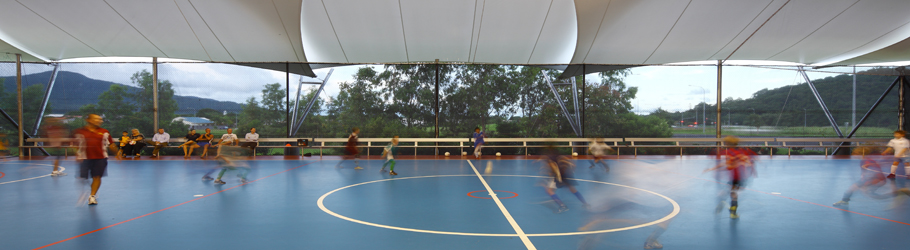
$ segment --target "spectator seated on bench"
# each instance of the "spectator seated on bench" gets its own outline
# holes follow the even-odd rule
[[[256,133],[256,128],[251,128],[249,134],[248,132],[245,136],[245,142],[240,145],[241,147],[245,147],[250,149],[251,152],[252,150],[252,155],[255,156],[255,149],[258,145],[259,134]]]
[[[158,131],[153,137],[151,142],[154,147],[154,149],[152,153],[152,157],[158,157],[159,155],[160,148],[169,146],[168,145],[168,143],[170,139],[170,135],[169,134],[165,132],[163,128],[159,128]]]

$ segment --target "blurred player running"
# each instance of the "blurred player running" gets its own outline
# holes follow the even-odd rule
[[[341,169],[343,163],[347,160],[352,159],[355,163],[355,168],[353,168],[357,170],[364,169],[358,165],[357,157],[360,152],[357,146],[358,140],[358,135],[361,129],[354,127],[351,134],[349,135],[347,143],[344,149],[345,154],[342,160],[335,166]]]
[[[597,163],[599,163],[604,167],[606,171],[610,171],[609,167],[604,160],[607,151],[612,148],[603,143],[602,138],[598,138],[593,141],[589,146],[588,151],[593,157],[594,159],[590,161],[591,165],[590,168],[594,168]]]
[[[728,136],[723,139],[727,146],[732,147],[724,150],[726,161],[716,166],[716,167],[705,170],[705,172],[721,169],[727,171],[730,175],[730,196],[731,200],[730,207],[730,216],[733,220],[739,217],[737,213],[738,205],[738,191],[745,183],[748,178],[756,173],[753,164],[752,156],[756,153],[750,149],[737,147],[739,139],[733,136]],[[719,203],[717,208],[722,208],[723,203]]]
[[[380,171],[381,173],[385,171],[386,165],[390,165],[390,170],[389,175],[398,175],[394,170],[396,162],[395,161],[394,156],[398,154],[398,150],[399,136],[394,136],[390,144],[384,148],[382,157],[388,158],[387,160],[383,165]]]
[[[875,161],[873,156],[870,155],[872,150],[870,147],[859,147],[854,150],[852,154],[855,155],[864,155],[861,164],[861,178],[853,184],[851,186],[848,190],[844,192],[842,200],[832,204],[835,206],[848,206],[852,196],[855,191],[859,190],[865,194],[873,197],[877,197],[874,191],[886,184],[886,177],[882,174],[880,165]]]
[[[218,160],[221,170],[217,176],[214,181],[215,184],[223,184],[227,183],[221,180],[223,176],[227,171],[232,170],[238,170],[239,172],[237,175],[242,183],[248,183],[247,176],[250,171],[250,167],[246,164],[240,161],[243,150],[241,147],[231,146],[223,146],[222,154],[216,157]]]
[[[578,183],[574,179],[574,164],[563,156],[559,155],[555,147],[551,145],[544,149],[545,154],[542,158],[544,165],[541,170],[542,174],[551,177],[541,183],[544,187],[546,192],[556,203],[559,207],[557,213],[565,212],[569,209],[558,196],[555,192],[558,188],[568,187],[571,192],[582,202],[584,207],[587,209],[589,205],[580,193],[575,187]]]
[[[105,148],[109,146],[116,151],[109,131],[100,127],[103,122],[103,118],[99,115],[95,114],[89,114],[86,119],[86,126],[85,126],[74,131],[74,135],[78,147],[77,160],[80,164],[80,178],[85,179],[92,177],[90,196],[88,202],[89,205],[97,205],[96,195],[101,184],[101,179],[106,173],[108,153]]]

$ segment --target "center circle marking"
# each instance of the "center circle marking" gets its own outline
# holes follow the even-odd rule
[[[475,193],[482,192],[488,192],[485,190],[476,190],[478,191],[474,191],[467,193],[467,196],[474,198],[485,199],[493,199],[489,197],[481,197],[472,195]],[[503,192],[512,194],[512,196],[504,197],[497,197],[500,199],[508,199],[517,197],[518,195],[517,193],[509,191],[497,190],[492,190],[495,192]]]
[[[479,233],[473,233],[429,230],[399,227],[368,222],[347,217],[334,212],[325,207],[324,202],[325,198],[334,193],[352,187],[380,182],[409,179],[428,178],[455,177],[476,176],[478,175],[434,175],[432,176],[419,176],[390,179],[384,179],[359,183],[341,187],[326,193],[317,200],[317,205],[323,212],[341,219],[360,224],[382,228],[404,231],[449,235],[474,236],[503,237],[515,237],[519,234],[501,234]],[[601,230],[557,233],[523,234],[529,237],[554,236],[563,236],[582,235],[606,233],[622,231],[646,227],[667,221],[679,214],[680,210],[679,204],[670,198],[661,194],[652,191],[630,186],[619,184],[589,180],[581,179],[572,179],[572,180],[616,186],[621,187],[628,188],[652,194],[662,198],[671,203],[673,207],[673,211],[669,214],[659,219],[649,222],[637,225],[619,228]],[[486,176],[509,177],[542,178],[552,178],[547,176],[517,175],[484,175]]]

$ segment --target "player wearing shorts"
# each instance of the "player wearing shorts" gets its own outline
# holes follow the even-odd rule
[[[74,131],[74,136],[78,147],[77,156],[77,160],[80,166],[80,178],[87,179],[90,175],[92,179],[91,186],[91,191],[88,203],[90,205],[97,205],[97,200],[96,195],[101,184],[101,179],[106,173],[108,153],[107,154],[106,147],[110,146],[112,150],[116,150],[109,131],[100,127],[103,122],[103,118],[96,114],[89,114],[86,119],[86,126],[85,126]]]
[[[195,129],[191,129],[187,135],[185,137],[186,141],[178,147],[183,149],[184,153],[185,153],[184,158],[189,159],[192,154],[193,149],[201,147],[197,144],[197,140],[202,136],[200,134],[196,133]]]
[[[227,171],[232,170],[236,170],[240,172],[236,176],[240,178],[241,183],[248,183],[247,176],[250,171],[250,167],[244,163],[239,161],[241,155],[243,150],[241,147],[228,146],[223,149],[223,154],[216,157],[218,160],[221,170],[217,176],[214,181],[215,184],[224,184],[227,183],[221,180],[223,176]]]
[[[343,163],[347,160],[353,159],[355,163],[355,168],[353,168],[357,170],[364,169],[358,165],[357,156],[360,152],[357,146],[358,140],[358,133],[360,132],[360,128],[354,127],[351,134],[349,135],[348,140],[344,149],[345,154],[342,160],[335,167],[341,168]]]
[[[730,216],[733,220],[739,217],[737,213],[738,205],[738,192],[749,177],[755,174],[755,170],[753,166],[752,156],[756,153],[750,149],[737,147],[739,139],[733,136],[728,136],[723,139],[727,146],[732,147],[725,150],[725,161],[713,168],[705,170],[705,172],[721,169],[728,172],[730,180],[729,185],[731,186],[730,193],[731,202],[730,205]],[[719,203],[718,208],[721,208],[722,203]]]
[[[383,165],[380,171],[382,174],[385,170],[386,165],[390,165],[390,170],[389,175],[398,175],[394,170],[396,162],[395,161],[394,156],[398,154],[398,148],[399,136],[394,136],[390,144],[384,148],[382,157],[388,158],[387,160]]]
[[[865,193],[875,196],[874,191],[885,184],[886,180],[885,176],[882,174],[880,166],[873,158],[872,156],[864,156],[864,157],[861,163],[861,178],[851,186],[848,190],[844,192],[842,200],[832,204],[835,206],[847,206],[854,192],[860,190]],[[865,147],[860,147],[853,150],[853,155],[865,155],[870,154],[871,148]]]
[[[211,128],[206,128],[205,130],[205,134],[202,134],[196,141],[196,142],[198,146],[203,148],[203,153],[200,155],[201,159],[205,159],[207,155],[208,150],[211,144],[211,140],[215,137],[214,136],[211,132]]]
[[[574,164],[566,158],[559,155],[554,146],[549,146],[544,149],[545,154],[542,158],[544,165],[541,170],[541,174],[551,177],[544,180],[543,185],[547,193],[559,207],[557,213],[567,212],[568,208],[561,200],[555,192],[559,188],[568,187],[570,191],[574,194],[587,210],[589,205],[580,193],[575,187],[578,183],[574,179]]]
[[[481,131],[480,127],[475,127],[474,134],[473,132],[472,137],[474,141],[474,153],[475,159],[480,159],[481,155],[481,150],[484,144],[485,133]]]
[[[889,148],[884,151],[881,155],[885,155],[893,151],[894,155],[894,161],[891,167],[890,173],[886,178],[895,178],[897,169],[899,164],[903,161],[905,168],[905,174],[909,180],[910,178],[910,153],[908,149],[910,146],[910,140],[905,138],[906,132],[902,130],[898,130],[893,132],[894,139],[890,140],[887,145]]]
[[[594,168],[597,163],[599,163],[604,167],[606,171],[609,171],[609,167],[604,160],[607,150],[611,150],[611,148],[605,144],[604,144],[602,139],[598,138],[599,139],[594,140],[590,146],[589,144],[588,152],[595,158],[591,162],[590,168]]]

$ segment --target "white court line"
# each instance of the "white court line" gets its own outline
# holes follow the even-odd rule
[[[38,176],[29,178],[16,180],[12,181],[4,182],[0,182],[0,185],[8,184],[13,183],[30,180],[47,177],[50,177],[51,175],[52,174],[48,174],[46,175]],[[66,169],[64,167],[60,166],[60,172],[62,172]],[[29,164],[27,163],[6,163],[9,164]],[[35,164],[33,165],[39,165],[52,166],[54,165],[40,164]]]
[[[523,231],[501,202],[496,194],[486,182],[476,168],[471,162],[470,160],[466,160],[472,168],[476,175],[485,187],[489,194],[493,199],[503,214],[509,222],[515,231],[518,236],[529,250],[536,250],[536,248],[529,239],[527,235]]]

